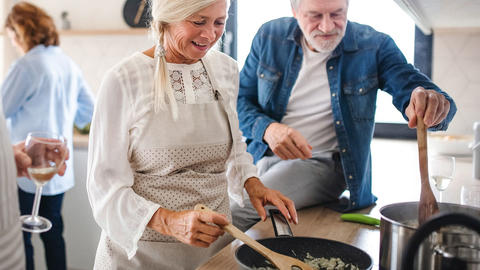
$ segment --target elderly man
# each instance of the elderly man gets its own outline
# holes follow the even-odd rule
[[[457,110],[452,99],[423,74],[410,65],[390,37],[367,26],[347,21],[348,0],[291,0],[294,18],[280,18],[264,24],[255,36],[251,49],[240,75],[240,89],[238,99],[238,110],[241,128],[247,140],[248,150],[254,157],[263,183],[270,188],[279,190],[294,201],[297,209],[319,204],[327,204],[340,211],[347,211],[367,207],[375,202],[376,198],[371,191],[371,169],[370,146],[374,127],[375,103],[378,89],[388,92],[393,98],[393,103],[408,122],[410,128],[416,127],[417,116],[422,117],[426,125],[432,130],[445,130]],[[233,223],[245,231],[260,219],[248,203],[245,209],[232,204]],[[338,198],[345,190],[349,190],[349,198],[345,200]]]

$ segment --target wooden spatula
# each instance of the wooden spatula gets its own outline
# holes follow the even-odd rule
[[[431,189],[429,181],[428,168],[427,143],[427,136],[426,132],[427,128],[424,123],[423,118],[417,116],[417,137],[419,157],[419,162],[421,181],[421,191],[419,204],[418,209],[418,220],[420,225],[422,224],[434,214],[438,212],[439,210],[435,197]]]
[[[303,270],[313,270],[313,268],[301,261],[292,257],[287,256],[273,251],[267,248],[261,244],[244,233],[236,227],[230,223],[222,227],[225,231],[231,234],[235,238],[240,240],[253,249],[262,255],[266,258],[275,266],[280,270],[291,270],[293,266]],[[197,210],[214,212],[204,205],[200,204],[197,204],[194,209]]]

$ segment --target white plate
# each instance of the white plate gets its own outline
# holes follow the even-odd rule
[[[473,136],[469,135],[452,135],[442,134],[428,133],[428,148],[430,153],[430,150],[432,154],[445,155],[464,157],[472,155],[472,151],[469,147],[469,145],[473,140]]]

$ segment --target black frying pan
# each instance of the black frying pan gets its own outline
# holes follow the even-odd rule
[[[264,246],[276,252],[302,260],[307,257],[307,253],[316,258],[322,257],[329,258],[333,257],[340,258],[343,262],[355,265],[361,269],[371,269],[373,264],[371,257],[367,253],[360,249],[350,245],[336,241],[326,239],[309,237],[294,237],[287,222],[278,210],[270,210],[270,214],[274,228],[276,237],[257,240]],[[272,267],[264,257],[248,246],[244,244],[236,250],[235,256],[237,261],[241,268],[246,269],[251,269],[254,267],[264,267],[268,266]]]

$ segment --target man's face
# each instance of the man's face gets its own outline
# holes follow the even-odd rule
[[[334,50],[341,41],[345,33],[347,22],[347,11],[348,7],[347,0],[301,0],[297,10],[293,9],[294,16],[297,20],[310,49],[320,52],[330,52]]]

